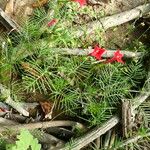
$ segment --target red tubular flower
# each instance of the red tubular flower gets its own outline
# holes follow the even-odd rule
[[[79,3],[80,4],[80,8],[81,7],[87,4],[86,0],[72,0]]]
[[[101,48],[97,46],[96,45],[93,51],[93,53],[92,51],[89,55],[94,57],[98,60],[101,60],[102,58],[101,59],[102,55],[107,51],[103,48]]]
[[[124,64],[124,63],[123,59],[122,61],[123,55],[124,54],[120,53],[120,50],[116,50],[118,51],[114,52],[114,56],[110,59],[106,61],[109,63],[111,63],[115,61],[119,62],[123,64]]]
[[[53,20],[49,21],[47,25],[49,26],[47,27],[50,27],[56,24],[57,23],[57,19],[51,19]]]

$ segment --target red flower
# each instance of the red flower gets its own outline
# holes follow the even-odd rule
[[[106,61],[109,63],[116,61],[121,63],[124,64],[124,63],[123,59],[122,61],[123,55],[124,54],[120,53],[120,50],[116,50],[118,51],[114,52],[114,56],[110,59]]]
[[[48,27],[55,25],[57,23],[57,19],[51,19],[53,20],[49,21],[47,25],[48,25]]]
[[[81,7],[87,4],[86,0],[74,0],[74,1],[79,3],[80,4],[80,8]]]
[[[103,48],[101,48],[97,46],[96,45],[93,51],[93,53],[92,51],[89,55],[94,57],[98,60],[101,60],[103,58],[101,58],[104,52],[105,54],[106,50]]]

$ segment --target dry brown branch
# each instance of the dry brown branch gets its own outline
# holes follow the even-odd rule
[[[91,131],[84,135],[78,139],[75,139],[71,145],[70,147],[70,145],[65,147],[65,148],[60,149],[63,150],[79,150],[91,142],[107,132],[109,130],[115,126],[117,123],[118,125],[119,119],[117,116],[115,116],[113,117],[106,122],[100,127],[97,127],[95,128]]]
[[[123,137],[128,138],[129,134],[129,132],[133,131],[132,130],[132,126],[131,113],[131,105],[130,101],[126,100],[122,102],[122,123]]]
[[[75,33],[74,34],[75,37],[79,37],[85,34],[85,31],[81,29],[86,29],[86,34],[89,34],[98,29],[102,29],[102,27],[105,31],[106,30],[111,27],[117,26],[130,21],[140,17],[145,14],[150,12],[150,3],[142,5],[141,5],[137,7],[136,7],[133,9],[126,11],[125,11],[121,13],[110,16],[100,19],[97,21],[91,22],[86,25],[86,26],[87,27],[83,26],[80,28],[76,29]]]
[[[20,27],[19,26],[14,20],[12,20],[0,7],[0,23],[4,25],[3,26],[7,28],[9,30],[14,30],[18,31]]]
[[[8,126],[6,125],[2,127],[0,127],[0,132],[2,132],[6,130],[9,130],[7,129],[14,131],[12,130],[20,131],[22,129],[26,129],[31,130],[41,128],[45,129],[44,128],[54,127],[63,126],[75,126],[80,129],[83,130],[85,129],[83,125],[80,123],[72,121],[67,121],[61,120],[59,121],[54,121],[42,122],[34,123],[24,124],[20,124],[12,126]]]

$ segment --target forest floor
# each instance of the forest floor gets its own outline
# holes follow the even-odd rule
[[[12,22],[8,22],[0,18],[0,39],[1,45],[0,52],[1,52],[0,69],[0,149],[13,150],[25,150],[29,149],[34,150],[77,150],[81,149],[90,150],[132,150],[146,150],[150,149],[150,108],[150,82],[150,67],[149,69],[150,57],[150,1],[146,0],[78,0],[73,1],[65,0],[53,0],[55,1],[41,0],[37,1],[33,0],[0,0],[0,7],[11,21],[15,22],[16,29],[10,27]],[[130,11],[137,7],[133,13],[140,10],[140,15],[132,19],[105,29],[101,20],[107,17]],[[97,28],[91,23],[99,20],[99,26],[103,26]],[[146,15],[137,6],[146,7]],[[80,6],[82,2],[85,6]],[[124,19],[130,18],[130,15]]]

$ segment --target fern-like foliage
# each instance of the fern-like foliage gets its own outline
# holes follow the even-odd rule
[[[9,150],[26,150],[30,148],[32,149],[30,150],[41,150],[41,145],[39,144],[37,139],[33,137],[31,133],[27,130],[23,130],[19,133],[21,134],[17,136],[18,140],[15,145],[9,148],[6,149]]]
[[[99,87],[99,91],[97,95],[98,95],[100,101],[107,101],[112,105],[116,104],[122,99],[129,94],[128,92],[130,88],[131,85],[127,83],[126,77],[123,77],[121,76],[122,72],[123,71],[119,70],[118,66],[113,65],[109,64],[108,65],[104,65],[99,68],[98,73],[98,74],[93,73],[95,78],[95,84]]]
[[[144,69],[143,68],[142,64],[139,60],[138,62],[131,62],[128,66],[123,68],[122,71],[123,71],[123,75],[127,77],[128,82],[134,87],[141,82],[141,80],[145,78],[146,73]]]
[[[140,106],[140,108],[142,112],[144,119],[144,121],[147,127],[149,127],[150,123],[150,103],[149,98],[147,101],[143,102]]]
[[[89,120],[91,125],[93,125],[100,124],[104,122],[112,116],[113,107],[110,107],[108,103],[109,102],[104,101],[100,103],[98,102],[89,102],[86,109],[87,109],[87,113],[89,113],[90,118]]]
[[[116,63],[111,64],[101,63],[93,63],[93,59],[88,56],[74,56],[66,55],[55,52],[55,49],[72,47],[79,47],[86,48],[86,42],[81,39],[75,38],[74,35],[76,27],[76,17],[78,17],[79,10],[81,14],[89,13],[88,8],[78,9],[78,4],[71,2],[58,0],[57,2],[49,1],[48,9],[42,8],[35,9],[32,17],[24,24],[20,33],[9,38],[8,45],[3,53],[4,58],[0,61],[2,64],[2,70],[5,71],[5,66],[12,73],[16,73],[20,77],[17,81],[27,93],[30,92],[39,92],[48,96],[50,100],[56,100],[62,110],[72,112],[92,122],[92,125],[99,124],[110,117],[114,111],[114,107],[117,108],[123,99],[127,97],[130,98],[130,90],[134,88],[138,89],[138,87],[143,79],[145,78],[144,74],[145,74],[143,67],[140,62],[136,63],[137,62],[130,63],[130,61],[123,65]],[[58,20],[54,25],[49,27],[47,23],[53,19]],[[96,37],[96,41],[102,41]],[[90,42],[94,43],[90,38]]]
[[[33,92],[37,90],[39,90],[42,94],[42,92],[47,93],[47,89],[52,90],[53,86],[52,82],[52,78],[54,77],[53,73],[50,71],[50,67],[44,64],[41,66],[40,66],[37,64],[32,62],[28,63],[30,62],[26,63],[22,63],[22,66],[25,70],[24,76],[22,77],[24,86],[27,91]]]

